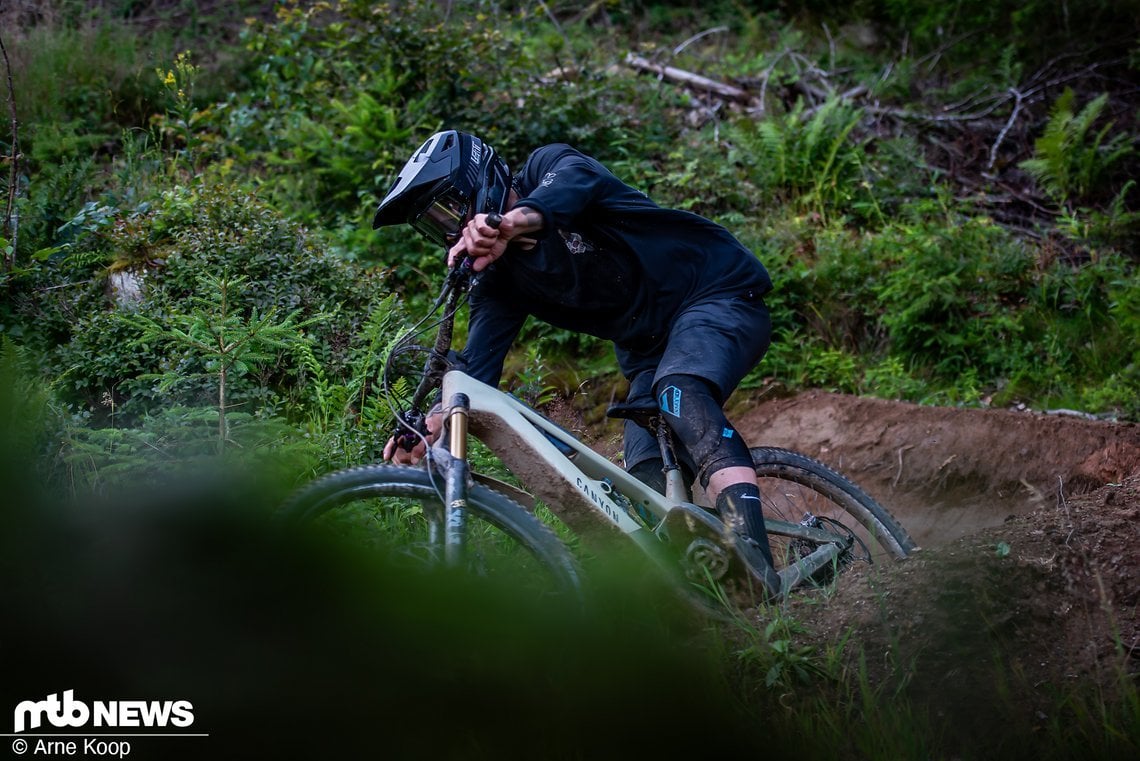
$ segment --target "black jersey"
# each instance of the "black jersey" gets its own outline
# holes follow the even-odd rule
[[[722,226],[690,212],[660,207],[641,192],[623,183],[599,162],[567,145],[553,144],[534,151],[515,180],[520,198],[515,207],[531,207],[543,215],[544,223],[537,245],[529,251],[513,244],[480,278],[471,293],[468,341],[462,354],[468,374],[493,385],[498,382],[505,356],[527,317],[531,315],[551,325],[613,341],[624,353],[649,354],[660,349],[675,316],[690,304],[746,293],[759,297],[771,290],[770,276],[755,256]]]

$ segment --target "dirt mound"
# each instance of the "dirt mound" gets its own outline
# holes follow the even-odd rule
[[[802,595],[789,604],[816,644],[833,645],[850,636],[849,657],[864,653],[870,683],[904,691],[939,721],[968,730],[962,742],[1017,756],[1016,739],[1037,736],[1062,704],[1080,711],[1076,694],[1108,700],[1140,670],[1140,426],[1017,411],[934,408],[820,393],[737,407],[734,419],[749,441],[802,450],[844,471],[895,513],[924,548],[903,563],[857,568],[827,595]]]
[[[922,547],[944,543],[1002,523],[1011,515],[1020,515],[1056,502],[1058,494],[1080,494],[1140,473],[1140,425],[1095,421],[1024,411],[940,408],[818,392],[758,404],[747,399],[735,401],[733,419],[749,443],[794,448],[832,465],[854,479],[899,518]]]

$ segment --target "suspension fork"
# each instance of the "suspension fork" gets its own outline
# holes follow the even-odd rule
[[[449,448],[451,457],[446,472],[444,518],[444,558],[447,565],[456,565],[461,561],[465,542],[467,521],[468,485],[469,466],[467,460],[467,446],[470,400],[465,394],[458,393],[452,397],[447,412],[447,422],[449,433]]]

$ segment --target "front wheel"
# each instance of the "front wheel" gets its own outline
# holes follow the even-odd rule
[[[824,581],[855,561],[861,560],[870,562],[882,558],[904,559],[917,546],[895,518],[873,498],[847,478],[826,465],[803,454],[779,448],[758,447],[751,450],[762,498],[765,518],[769,525],[769,537],[777,570],[786,575],[786,569],[816,551],[825,543],[808,536],[791,536],[798,527],[805,527],[803,534],[831,535],[840,549],[829,565],[814,575],[815,580]],[[791,531],[781,529],[781,525],[792,527]]]
[[[578,586],[577,566],[569,551],[548,526],[511,499],[485,486],[476,484],[469,489],[465,540],[457,559],[448,557],[443,548],[443,478],[425,468],[385,465],[370,465],[333,472],[304,487],[281,508],[280,517],[287,525],[313,522],[340,537],[386,554],[409,570],[456,564],[464,571],[541,592],[576,593]]]

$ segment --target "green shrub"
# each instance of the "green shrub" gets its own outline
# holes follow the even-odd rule
[[[927,365],[940,377],[951,378],[974,366],[984,376],[999,377],[1030,348],[1024,346],[1015,303],[1028,282],[1033,261],[1026,249],[1012,240],[1005,231],[980,218],[961,220],[957,227],[902,227],[875,242],[884,271],[873,287],[882,307],[881,323],[887,330],[892,352]]]
[[[143,126],[161,103],[160,87],[149,64],[149,55],[170,41],[163,31],[144,39],[126,26],[94,20],[74,6],[59,2],[41,4],[42,24],[4,26],[4,38],[10,71],[4,71],[4,102],[8,102],[7,77],[10,73],[21,156],[18,184],[20,226],[14,260],[21,265],[36,251],[51,245],[55,230],[66,221],[99,183],[98,164],[114,151],[124,129]],[[0,123],[0,157],[11,154],[12,122],[6,107]],[[9,171],[6,159],[0,177],[0,197],[8,198]]]
[[[153,77],[147,55],[171,43],[162,31],[145,39],[125,25],[85,21],[74,22],[69,23],[41,24],[4,36],[12,67],[13,83],[22,123],[33,125],[76,123],[75,135],[90,134],[104,138],[116,135],[121,127],[144,124],[160,100],[159,84]],[[25,148],[34,147],[38,140],[33,129],[20,136]]]
[[[350,346],[377,294],[377,278],[316,248],[305,233],[251,196],[218,187],[171,190],[157,205],[130,213],[105,210],[110,223],[81,230],[73,244],[38,267],[17,296],[17,311],[28,339],[50,349],[48,372],[60,379],[65,399],[109,416],[112,409],[125,420],[170,403],[209,405],[213,386],[202,358],[171,351],[169,346],[139,344],[140,329],[118,315],[124,309],[164,325],[175,315],[190,313],[200,292],[200,276],[244,276],[251,283],[240,309],[287,314],[296,311],[302,320],[320,315],[321,321],[306,329],[314,341],[316,355],[331,376],[344,372],[350,361]],[[302,372],[284,353],[233,384],[231,399],[255,408],[276,403],[284,413],[305,403]],[[111,274],[127,272],[141,281],[141,301],[117,307],[109,286]],[[148,376],[174,372],[187,378],[174,394],[160,389]]]
[[[1140,407],[1140,386],[1134,382],[1140,374],[1140,273],[1125,256],[1107,254],[1086,263],[1055,262],[1041,274],[1037,288],[1028,293],[1028,303],[1024,321],[1035,340],[1036,352],[1019,377],[1024,393],[1039,395],[1048,403],[1089,409],[1094,412],[1116,410],[1134,419]]]
[[[774,341],[768,355],[745,385],[771,376],[793,387],[809,386],[937,403],[977,403],[990,396],[997,403],[1038,399],[1097,409],[1135,410],[1138,395],[1128,385],[1140,366],[1140,357],[1130,347],[1140,345],[1140,277],[1125,257],[1105,253],[1090,262],[1042,261],[1040,253],[982,217],[964,217],[926,202],[912,207],[911,218],[858,234],[833,224],[822,226],[802,217],[774,221],[771,227],[743,236],[773,273],[777,289],[766,298],[773,315]]]

